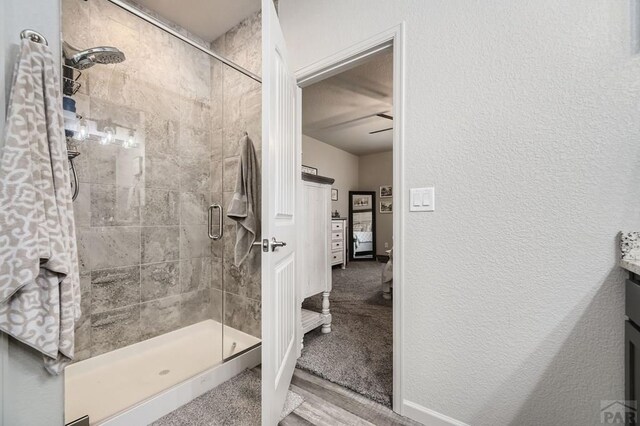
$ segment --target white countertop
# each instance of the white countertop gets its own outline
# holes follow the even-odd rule
[[[619,261],[619,266],[627,270],[636,274],[640,275],[640,260],[625,260],[623,259]]]

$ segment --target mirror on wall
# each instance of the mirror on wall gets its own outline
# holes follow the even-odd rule
[[[375,259],[376,236],[375,215],[375,192],[371,191],[349,191],[349,256],[350,260],[371,260]]]

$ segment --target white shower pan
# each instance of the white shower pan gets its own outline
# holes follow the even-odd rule
[[[91,424],[109,426],[148,424],[156,420],[236,375],[245,369],[254,367],[260,363],[260,339],[230,327],[224,326],[225,358],[247,351],[223,363],[222,358],[222,324],[213,320],[207,320],[142,342],[75,363],[65,369],[65,423],[89,414]]]

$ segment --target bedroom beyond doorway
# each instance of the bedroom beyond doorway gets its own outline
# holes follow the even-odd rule
[[[302,353],[296,366],[315,375],[350,389],[374,401],[391,407],[393,386],[393,302],[392,298],[393,220],[393,150],[394,140],[393,77],[393,49],[389,47],[343,71],[303,88],[302,95],[302,164],[308,180],[331,178],[331,213],[330,255],[331,271],[330,288],[319,293],[305,294],[303,305],[303,329],[305,312],[324,312],[329,325],[305,331]]]

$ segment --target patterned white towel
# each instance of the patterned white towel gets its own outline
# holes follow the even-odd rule
[[[6,125],[5,142],[0,163],[0,330],[43,353],[45,360],[45,368],[52,374],[59,374],[74,356],[74,327],[80,315],[80,294],[75,229],[62,112],[62,103],[58,73],[48,46],[24,39],[22,43],[19,61],[16,66]]]

